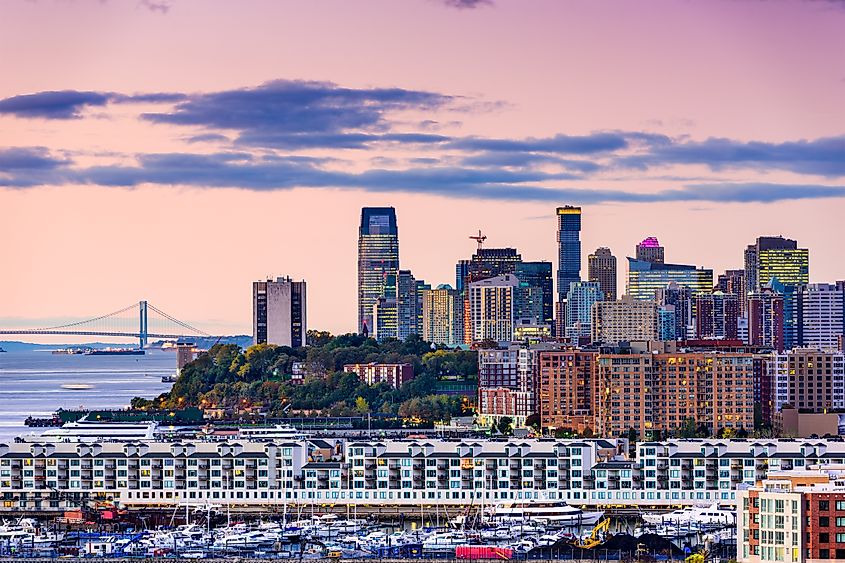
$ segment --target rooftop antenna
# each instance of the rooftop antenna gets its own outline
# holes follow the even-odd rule
[[[477,250],[480,252],[482,249],[484,241],[487,239],[487,236],[482,234],[482,232],[479,228],[478,235],[474,235],[469,237],[471,239],[475,240],[477,243]]]

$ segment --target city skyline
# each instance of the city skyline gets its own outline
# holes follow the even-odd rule
[[[581,279],[586,279],[587,255],[607,246],[618,259],[617,288],[624,294],[625,259],[645,237],[655,236],[666,249],[666,263],[693,264],[720,272],[743,268],[743,251],[756,237],[784,235],[810,250],[810,282],[831,283],[844,277],[835,226],[843,208],[845,71],[841,64],[845,11],[836,2],[714,3],[699,6],[666,1],[637,6],[603,3],[538,3],[529,11],[516,2],[495,1],[460,10],[432,0],[406,3],[372,2],[362,11],[337,2],[306,6],[259,2],[243,4],[163,2],[153,11],[136,2],[6,3],[1,8],[4,46],[19,54],[0,61],[0,71],[10,78],[0,88],[0,228],[7,274],[0,279],[0,325],[11,328],[41,326],[98,315],[143,298],[213,333],[250,333],[250,282],[283,274],[309,281],[309,327],[340,333],[356,329],[356,232],[362,207],[394,206],[402,235],[400,265],[433,286],[454,281],[454,263],[471,255],[475,245],[468,237],[481,228],[490,248],[515,247],[526,261],[557,261],[555,207],[582,206]],[[319,50],[307,32],[317,22],[325,26]],[[434,42],[418,29],[438,29],[439,41]]]

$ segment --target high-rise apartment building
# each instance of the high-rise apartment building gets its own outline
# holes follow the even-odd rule
[[[551,326],[554,320],[554,295],[553,284],[552,263],[544,261],[532,261],[528,262],[520,262],[515,265],[514,273],[521,283],[530,286],[542,289],[542,317],[541,322]]]
[[[399,270],[397,277],[396,302],[397,310],[397,338],[401,340],[405,340],[412,334],[421,334],[418,326],[419,308],[419,304],[417,292],[418,287],[417,282],[410,270]]]
[[[700,340],[719,339],[733,340],[737,339],[738,331],[739,305],[740,297],[734,294],[717,291],[711,294],[700,294],[692,298],[695,311],[695,338]]]
[[[628,273],[627,294],[635,299],[654,299],[656,290],[664,288],[673,282],[680,286],[689,288],[693,294],[700,293],[711,293],[713,286],[713,273],[712,269],[697,268],[693,265],[671,264],[643,261],[628,257],[629,269]]]
[[[640,341],[651,341],[656,340],[658,334],[657,313],[656,303],[652,300],[637,300],[625,295],[621,300],[613,301],[601,301],[593,303],[592,316],[592,342],[608,345],[615,345],[621,342]]]
[[[735,269],[733,270],[727,270],[718,276],[716,283],[714,287],[714,291],[720,291],[727,294],[738,295],[739,316],[745,316],[746,310],[747,287],[745,279],[746,274],[745,269]]]
[[[747,300],[748,330],[748,344],[765,347],[780,351],[784,350],[784,301],[783,296],[775,291],[770,287],[765,287],[757,291],[749,294]]]
[[[636,245],[636,260],[655,263],[664,263],[664,247],[660,245],[659,240],[655,237],[648,237]]]
[[[581,259],[581,245],[580,236],[582,211],[580,207],[570,206],[563,206],[556,209],[558,222],[557,231],[558,255],[557,287],[558,301],[565,301],[570,283],[580,281]]]
[[[588,256],[588,281],[593,282],[598,282],[599,286],[604,295],[603,300],[615,301],[617,298],[617,264],[616,257],[612,255],[610,249],[605,247],[601,247]]]
[[[661,340],[685,340],[692,332],[694,327],[693,304],[693,291],[688,287],[681,286],[674,282],[670,282],[667,286],[655,291],[655,299],[662,312],[664,325],[661,334],[667,336],[673,334],[671,338],[661,338]],[[668,322],[670,310],[674,317],[674,327],[670,329]]]
[[[422,336],[424,340],[437,344],[449,346],[455,346],[463,343],[464,339],[463,320],[463,298],[461,293],[447,285],[442,285],[434,289],[429,289],[421,291],[422,299]]]
[[[253,340],[255,344],[271,344],[294,347],[306,346],[306,281],[294,281],[289,277],[278,277],[276,281],[270,280],[253,282]]]
[[[564,336],[574,344],[578,344],[581,339],[589,339],[591,335],[593,304],[603,300],[603,293],[600,288],[599,282],[570,282],[570,288],[567,294],[566,307],[566,322],[565,333],[557,336]]]
[[[831,350],[838,350],[840,340],[845,332],[845,282],[838,282],[834,284],[802,284],[797,287],[794,301],[793,314],[796,337],[794,342],[795,346]]]
[[[398,231],[395,209],[391,207],[363,207],[358,242],[358,332],[373,332],[373,308],[379,298],[385,297],[385,286],[389,275],[397,275],[399,268],[399,254]]]
[[[537,399],[538,412],[543,429],[569,429],[581,433],[588,429],[595,432],[594,407],[595,397],[601,395],[596,388],[595,371],[596,352],[572,350],[544,350],[538,352]]]
[[[468,283],[469,318],[471,342],[479,342],[485,340],[491,340],[499,342],[505,342],[513,340],[514,314],[514,298],[519,285],[519,280],[511,273]]]
[[[772,412],[778,412],[786,405],[812,412],[824,412],[831,409],[845,409],[845,357],[841,352],[825,351],[815,349],[797,348],[783,353],[774,353],[765,359],[765,370],[766,386],[772,389],[773,398]]]

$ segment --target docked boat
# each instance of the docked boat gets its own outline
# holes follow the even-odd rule
[[[646,513],[642,515],[643,522],[652,525],[671,526],[677,528],[709,528],[730,526],[736,523],[735,511],[719,509],[718,505],[714,504],[705,507],[695,506],[685,508],[666,513]]]
[[[528,502],[510,505],[495,505],[490,514],[490,519],[494,522],[506,523],[527,522],[532,522],[546,525],[551,527],[593,525],[601,519],[604,513],[600,511],[592,512],[586,512],[571,506],[564,502],[533,502]]]
[[[436,532],[423,540],[422,545],[423,552],[449,552],[454,553],[456,547],[467,544],[469,539],[466,533],[457,531],[450,531],[446,532]]]

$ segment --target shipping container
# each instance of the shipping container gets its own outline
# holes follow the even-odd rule
[[[510,560],[513,556],[513,549],[495,546],[477,545],[456,546],[456,559],[479,560],[485,559],[488,560]]]

